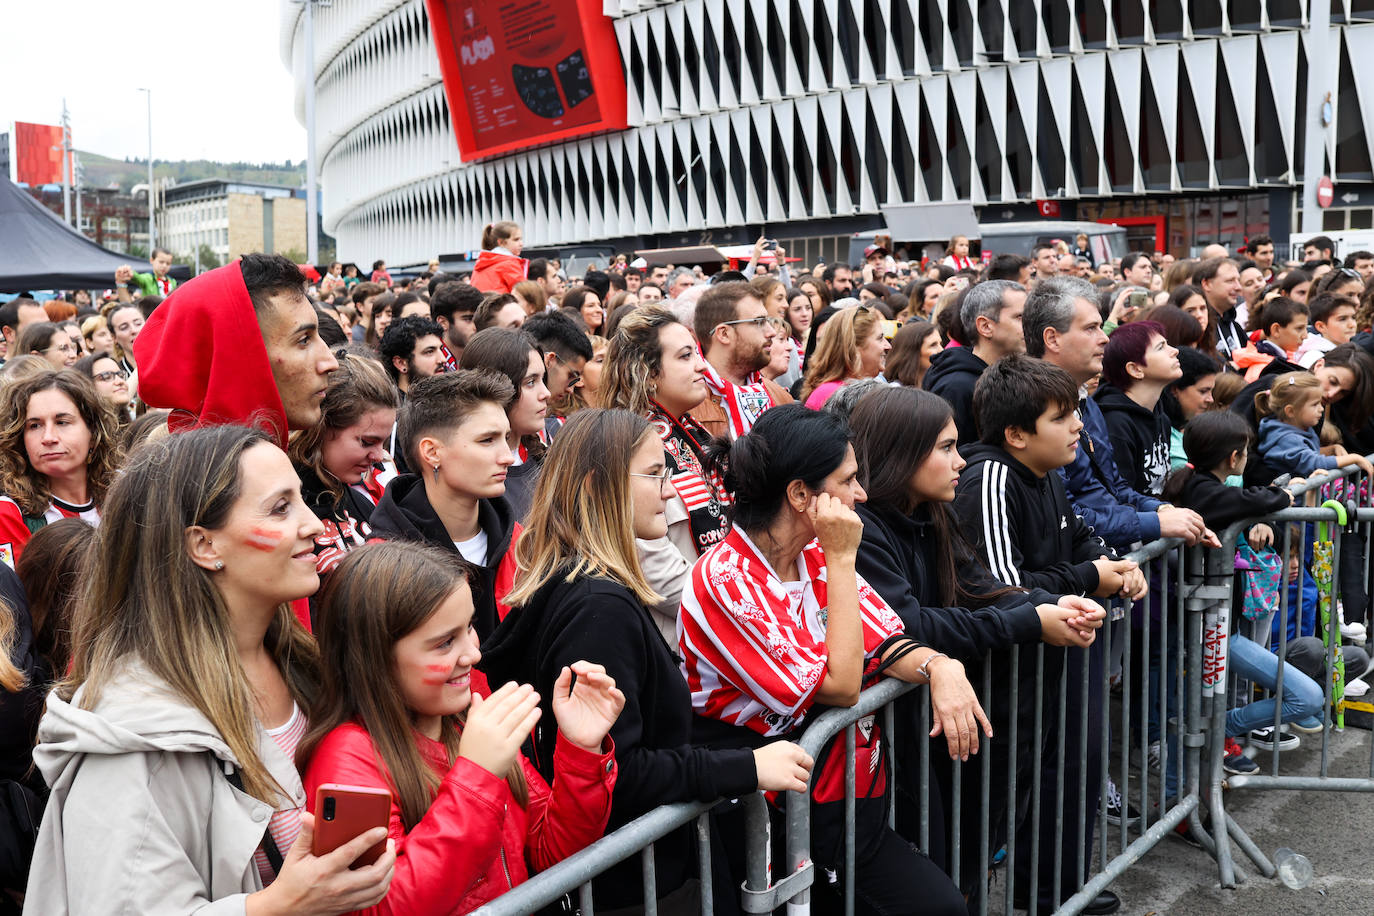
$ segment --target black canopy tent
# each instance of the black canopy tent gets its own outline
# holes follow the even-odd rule
[[[127,264],[137,271],[149,270],[147,263],[101,247],[66,224],[24,190],[6,178],[0,182],[0,293],[42,289],[103,289],[113,286],[116,267]],[[174,266],[170,273],[179,280],[190,279],[190,267]]]

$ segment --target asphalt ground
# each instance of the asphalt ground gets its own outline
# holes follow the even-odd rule
[[[1231,889],[1221,888],[1216,863],[1206,852],[1169,835],[1109,887],[1122,899],[1121,916],[1329,916],[1333,914],[1374,915],[1374,797],[1366,793],[1309,790],[1239,789],[1225,791],[1226,810],[1272,861],[1277,848],[1287,846],[1312,861],[1314,880],[1303,890],[1288,889],[1276,878],[1263,878],[1233,842],[1233,859],[1247,872],[1248,880]],[[1371,732],[1348,726],[1344,732],[1332,732],[1329,754],[1329,776],[1369,778]],[[1320,735],[1301,735],[1303,747],[1280,754],[1281,775],[1318,775],[1320,763]],[[990,896],[989,913],[1004,913],[1004,868],[994,873]],[[1270,752],[1248,750],[1264,774],[1270,772]],[[1132,769],[1132,798],[1135,802],[1137,770]]]

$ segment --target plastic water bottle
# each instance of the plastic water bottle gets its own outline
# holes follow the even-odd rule
[[[1308,859],[1304,856],[1295,852],[1289,848],[1285,847],[1277,850],[1275,860],[1278,876],[1285,886],[1291,889],[1298,890],[1304,888],[1310,884],[1314,875],[1313,867]]]

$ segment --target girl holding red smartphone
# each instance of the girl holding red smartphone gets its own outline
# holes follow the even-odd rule
[[[551,787],[519,751],[540,716],[540,695],[530,686],[512,682],[485,697],[473,690],[474,668],[482,657],[472,622],[471,568],[454,554],[414,543],[380,542],[351,551],[330,577],[320,600],[317,635],[324,662],[322,688],[310,716],[312,727],[299,752],[308,803],[313,804],[318,786],[328,783],[387,789],[392,796],[389,829],[398,853],[395,876],[387,896],[368,913],[444,914],[469,912],[603,836],[617,772],[609,732],[624,704],[624,697],[601,666],[579,661],[562,668],[552,686],[552,710],[558,726]]]

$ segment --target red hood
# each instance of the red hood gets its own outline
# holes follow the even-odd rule
[[[138,368],[138,394],[148,405],[173,409],[168,427],[176,433],[204,426],[235,424],[258,425],[271,432],[284,449],[288,427],[253,306],[237,261],[201,275],[178,287],[152,314],[133,346]]]

